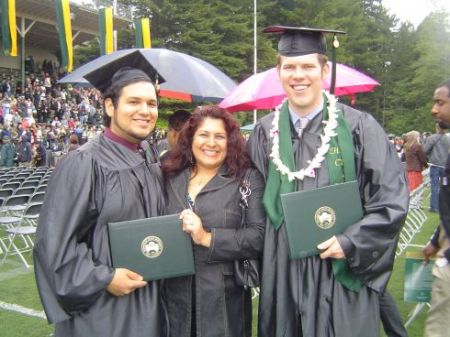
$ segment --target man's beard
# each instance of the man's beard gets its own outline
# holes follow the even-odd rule
[[[442,129],[450,129],[450,123],[440,120],[438,122],[439,127]]]

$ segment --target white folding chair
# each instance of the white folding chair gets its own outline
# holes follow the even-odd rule
[[[41,201],[37,202],[30,202],[27,207],[24,211],[23,216],[23,222],[24,222],[28,225],[36,227],[39,218],[40,212],[43,203],[44,202]]]
[[[39,216],[42,203],[29,203],[26,207],[20,220],[5,230],[7,236],[1,239],[0,249],[1,248],[5,250],[1,264],[5,262],[8,255],[17,255],[24,264],[26,268],[30,268],[30,265],[23,254],[31,252],[34,246],[33,236],[36,232],[36,227]],[[19,238],[22,240],[17,240]]]

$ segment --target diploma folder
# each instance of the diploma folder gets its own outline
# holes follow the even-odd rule
[[[319,254],[320,252],[317,248],[318,244],[328,239],[337,234],[341,233],[349,226],[359,221],[363,216],[361,201],[357,181],[352,181],[328,186],[310,190],[281,194],[281,200],[288,240],[290,259],[297,259]]]
[[[146,281],[190,275],[195,273],[192,243],[190,238],[182,229],[179,214],[135,220],[118,222],[108,224],[109,240],[113,268],[126,268],[138,273],[143,276]]]

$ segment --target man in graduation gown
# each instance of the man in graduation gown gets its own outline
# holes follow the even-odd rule
[[[447,160],[439,192],[439,212],[441,222],[437,228],[431,240],[423,250],[424,255],[427,261],[431,255],[436,255],[435,263],[432,270],[433,276],[432,293],[430,307],[426,321],[424,337],[443,337],[449,335],[448,323],[450,319],[450,214],[450,153]],[[446,129],[450,124],[450,79],[438,85],[434,93],[434,102],[432,110],[433,117],[440,123],[445,123]]]
[[[264,32],[282,33],[279,44],[278,68],[280,80],[287,95],[287,100],[273,112],[258,122],[248,142],[248,149],[254,163],[266,179],[266,188],[263,201],[268,215],[268,221],[265,234],[260,299],[258,337],[378,337],[380,324],[379,296],[384,290],[391,274],[399,232],[406,216],[409,196],[404,171],[395,152],[389,143],[384,131],[372,116],[335,102],[334,96],[322,93],[321,85],[329,70],[325,53],[326,46],[323,31],[279,26],[267,27]],[[322,254],[294,260],[289,259],[287,235],[280,200],[280,193],[313,189],[354,179],[358,182],[364,217],[359,221],[351,225],[341,234],[335,236],[317,245]],[[338,122],[332,131],[324,129],[332,115]],[[294,181],[287,178],[292,172],[296,172]],[[298,225],[302,227],[302,219],[298,219]]]
[[[55,324],[55,336],[136,337],[164,337],[158,282],[145,282],[139,274],[124,268],[113,268],[111,262],[107,227],[108,223],[156,216],[162,214],[163,207],[160,171],[158,165],[146,162],[138,150],[139,143],[147,137],[154,128],[158,114],[156,89],[149,75],[147,62],[138,55],[133,54],[131,58],[106,65],[86,77],[93,85],[102,91],[104,99],[106,129],[104,133],[78,149],[69,153],[56,167],[50,180],[39,220],[34,251],[34,262],[36,279],[41,300],[49,322]],[[134,62],[134,68],[122,66]]]

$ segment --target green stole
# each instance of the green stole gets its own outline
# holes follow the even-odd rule
[[[335,130],[337,136],[331,138],[329,150],[326,156],[329,173],[330,185],[352,180],[356,179],[354,156],[354,150],[352,136],[350,129],[344,119],[341,111],[337,110],[337,116],[338,126]],[[295,181],[290,182],[285,174],[282,176],[271,159],[269,163],[267,180],[263,198],[263,203],[268,216],[277,231],[283,222],[284,217],[281,204],[280,194],[288,193],[295,191]],[[281,161],[292,171],[296,170],[293,152],[291,135],[290,118],[287,100],[282,106],[279,119],[279,153]],[[359,291],[362,286],[362,282],[351,272],[345,259],[332,259],[332,267],[335,278],[345,287],[355,292]],[[328,120],[328,102],[326,96],[324,96],[323,120]]]

